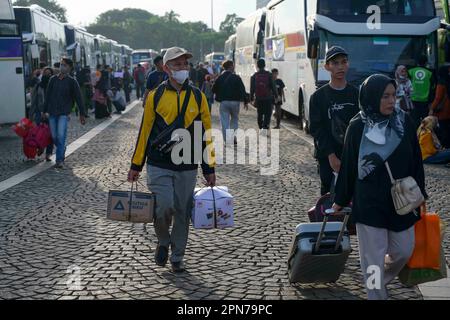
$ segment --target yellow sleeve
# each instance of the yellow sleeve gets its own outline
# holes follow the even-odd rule
[[[155,119],[154,100],[155,91],[152,91],[147,98],[143,116],[136,145],[135,151],[133,156],[132,161],[131,169],[139,171],[142,171],[146,159],[147,153],[147,149],[149,137],[153,128],[154,123]]]
[[[207,151],[208,157],[208,162],[201,166],[205,174],[214,172],[215,164],[215,152],[212,140],[211,130],[212,128],[212,122],[208,104],[207,99],[204,93],[202,93],[202,101],[200,109],[201,118],[206,135],[206,145],[205,147]]]

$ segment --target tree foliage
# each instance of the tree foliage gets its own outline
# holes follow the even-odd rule
[[[225,33],[229,36],[230,36],[236,32],[237,25],[238,26],[244,19],[239,17],[235,14],[228,14],[225,19],[221,24],[220,27],[220,31]]]
[[[13,3],[16,6],[29,6],[33,4],[34,4],[38,5],[51,12],[57,17],[59,21],[63,22],[67,22],[66,13],[66,9],[59,4],[56,0],[18,0]]]
[[[127,8],[122,10],[112,10],[102,13],[95,22],[87,27],[88,32],[95,34],[101,34],[120,43],[128,44],[135,49],[151,48],[158,51],[164,48],[175,46],[180,46],[192,52],[196,61],[202,60],[203,56],[213,51],[223,51],[225,42],[229,35],[234,32],[233,26],[235,27],[242,19],[235,15],[229,15],[222,25],[225,26],[218,32],[211,30],[204,22],[180,22],[178,14],[172,10],[161,17],[153,14],[144,10]]]

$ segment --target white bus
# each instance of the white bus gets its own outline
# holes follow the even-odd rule
[[[132,64],[132,55],[133,49],[127,45],[121,45],[122,53],[122,67],[127,66],[129,69]]]
[[[356,1],[316,0],[274,0],[268,3],[265,39],[267,68],[278,68],[280,77],[286,84],[285,93],[287,102],[282,106],[285,111],[300,117],[301,125],[307,131],[309,127],[309,99],[316,89],[329,81],[329,74],[324,68],[325,51],[334,45],[343,46],[350,54],[350,65],[348,80],[353,84],[358,85],[371,74],[381,73],[393,76],[397,65],[402,64],[408,67],[416,66],[420,55],[427,55],[430,69],[436,69],[438,56],[437,39],[437,31],[440,26],[440,19],[437,17],[433,1],[427,0],[404,1],[400,0],[360,0]],[[381,11],[380,28],[369,23],[371,15],[368,11],[368,7],[375,3]]]
[[[228,60],[235,61],[236,42],[236,34],[232,35],[232,37],[231,35],[225,43],[224,47],[225,59]]]
[[[250,91],[250,79],[256,70],[256,63],[258,59],[264,57],[264,44],[263,42],[266,16],[265,9],[259,9],[239,24],[236,30],[236,40],[235,59],[236,73],[241,77],[248,92]]]
[[[62,57],[66,56],[66,42],[64,24],[58,21],[55,15],[40,6],[32,5],[29,7],[14,7],[15,18],[19,22],[22,34],[24,49],[25,71],[25,76],[27,80],[31,77],[33,71],[39,68],[40,64],[44,64],[47,66],[52,66],[60,61]]]
[[[0,0],[0,92],[0,124],[17,122],[21,119],[25,117],[26,113],[25,84],[22,37],[20,31],[19,25],[14,19],[14,14],[10,0]]]
[[[137,50],[133,50],[132,55],[133,67],[136,67],[139,63],[143,62],[147,62],[151,65],[153,65],[153,61],[155,57],[159,55],[158,52],[152,49],[141,49]]]
[[[69,24],[65,24],[65,28],[66,40],[67,47],[66,48],[68,56],[74,61],[76,71],[89,66],[93,71],[96,67],[95,46],[95,36],[87,32],[86,29],[79,27],[75,27]]]
[[[111,40],[111,66],[114,71],[120,71],[122,68],[123,67],[122,62],[122,48],[117,41]]]
[[[206,55],[204,60],[210,64],[211,65],[218,65],[220,66],[225,60],[225,53],[223,52],[213,52],[211,53]]]
[[[104,65],[111,65],[111,45],[110,40],[105,37],[101,35],[96,35],[94,40],[95,46],[96,65],[97,64]]]
[[[0,19],[5,20],[13,20],[14,18],[14,14],[12,5],[10,0],[0,0]]]

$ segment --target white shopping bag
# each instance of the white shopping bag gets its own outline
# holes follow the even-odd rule
[[[195,229],[212,229],[216,228],[221,229],[234,227],[234,200],[232,195],[228,192],[228,188],[224,187],[215,187],[213,188],[206,188],[196,189],[194,195],[194,205],[192,215],[192,223]]]

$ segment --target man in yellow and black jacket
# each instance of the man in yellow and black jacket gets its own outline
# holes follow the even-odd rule
[[[189,223],[192,207],[192,199],[197,179],[198,166],[200,162],[207,185],[213,187],[216,183],[214,155],[210,130],[211,126],[211,118],[206,97],[196,88],[189,85],[189,68],[188,59],[192,58],[192,54],[181,48],[175,47],[167,50],[164,59],[164,71],[169,75],[169,80],[165,82],[157,89],[151,92],[147,100],[137,143],[128,177],[129,182],[137,181],[147,159],[148,187],[156,195],[155,225],[155,231],[158,238],[158,246],[155,253],[155,261],[158,266],[166,266],[169,255],[169,245],[172,250],[170,261],[174,272],[184,272],[185,268],[183,261],[188,238]],[[191,139],[191,161],[186,162],[184,156],[180,165],[180,153],[164,152],[154,144],[159,138],[183,113],[183,108],[185,112],[182,126]],[[195,141],[194,128],[201,127],[201,141]],[[201,160],[194,160],[194,155],[199,153],[195,146],[201,144]],[[171,235],[169,229],[173,215],[174,221]],[[202,140],[206,133],[206,142]]]

